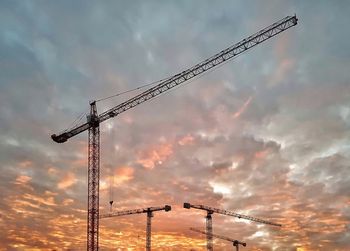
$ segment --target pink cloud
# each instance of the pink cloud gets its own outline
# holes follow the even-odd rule
[[[250,96],[240,108],[233,114],[233,118],[235,119],[240,117],[241,115],[246,109],[250,103],[252,99],[252,96]]]
[[[116,169],[113,179],[113,183],[116,185],[120,185],[133,179],[134,177],[134,169],[130,167],[126,166],[124,167],[120,167]]]
[[[194,141],[194,137],[190,136],[192,135],[186,135],[185,137],[181,138],[178,142],[178,144],[182,146],[186,145],[193,144]]]
[[[77,182],[77,180],[74,174],[70,172],[66,174],[57,185],[58,188],[61,189],[65,189],[73,185]]]
[[[160,164],[170,156],[173,154],[173,148],[171,144],[162,144],[160,145],[152,146],[148,149],[144,151],[140,152],[137,162],[142,165],[147,169],[153,169],[156,165]]]
[[[27,184],[32,178],[28,176],[24,175],[21,175],[17,177],[15,181],[15,184],[24,185],[22,184]]]

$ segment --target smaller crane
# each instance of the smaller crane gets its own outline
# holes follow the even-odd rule
[[[239,251],[239,245],[241,245],[245,247],[246,245],[246,243],[242,242],[239,241],[228,237],[219,235],[212,233],[212,236],[219,239],[226,240],[232,242],[233,246],[236,247],[236,251]],[[208,234],[204,231],[194,228],[190,228],[191,231],[197,232],[202,234],[206,235]]]
[[[206,225],[207,245],[207,250],[209,251],[213,251],[213,245],[212,241],[213,237],[212,230],[212,214],[215,213],[236,217],[240,219],[246,219],[252,221],[275,226],[281,227],[282,225],[257,218],[240,214],[233,212],[202,205],[195,205],[188,203],[184,203],[184,208],[188,209],[193,208],[197,209],[204,210],[207,212],[206,221]]]
[[[100,219],[105,218],[123,216],[127,215],[136,214],[147,213],[147,217],[146,234],[146,251],[150,251],[151,249],[151,219],[153,216],[153,212],[158,211],[163,211],[161,210],[167,211],[165,212],[171,211],[171,206],[167,205],[163,206],[165,207],[152,207],[137,209],[131,210],[117,211],[104,214],[100,214]]]

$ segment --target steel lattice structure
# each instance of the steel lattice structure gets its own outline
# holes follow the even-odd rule
[[[152,211],[148,211],[147,213],[147,217],[146,232],[146,251],[150,251],[151,249],[151,220],[153,216],[153,212]]]
[[[196,65],[161,82],[157,85],[126,101],[98,115],[97,116],[96,101],[90,102],[91,110],[89,118],[86,122],[73,127],[58,134],[50,135],[55,142],[60,143],[66,142],[70,138],[87,130],[89,131],[89,147],[88,176],[88,197],[87,250],[98,250],[99,214],[99,164],[100,160],[99,137],[99,124],[104,121],[120,114],[171,89],[231,59],[286,30],[296,25],[298,20],[295,16],[287,16],[279,21],[261,30],[253,35],[246,38]]]
[[[209,251],[213,251],[213,235],[209,233],[212,233],[212,213],[211,211],[207,211],[206,222],[206,227],[207,231],[206,234],[207,246],[207,250]]]
[[[244,219],[248,220],[265,224],[272,225],[280,227],[283,225],[279,224],[264,220],[255,217],[239,214],[231,211],[220,209],[214,208],[209,206],[199,205],[195,205],[188,203],[184,203],[184,208],[188,208],[186,209],[192,208],[204,210],[211,213],[216,213],[224,215],[232,216],[237,218]]]
[[[153,207],[145,208],[130,210],[117,211],[104,214],[99,215],[102,220],[102,218],[115,217],[129,215],[146,213],[147,215],[146,234],[146,251],[151,251],[151,220],[153,216],[153,212],[158,211],[163,211],[161,210],[167,211],[165,212],[171,211],[171,206],[167,205],[163,206],[165,207]]]
[[[276,226],[280,227],[283,225],[264,220],[258,218],[240,214],[230,211],[224,210],[202,205],[195,205],[188,203],[184,203],[184,208],[188,209],[193,208],[203,210],[207,212],[206,221],[206,227],[207,245],[207,249],[208,251],[212,251],[213,249],[212,236],[213,238],[212,219],[212,214],[215,213],[221,214],[223,215],[232,216],[240,219],[244,219],[260,223]]]
[[[224,236],[212,233],[211,236],[220,239],[225,240],[231,242],[232,242],[233,246],[237,248],[235,249],[238,251],[239,249],[239,245],[246,246],[246,243],[240,241]],[[209,233],[195,228],[190,228],[190,230],[196,232],[206,235],[206,236],[211,233]]]
[[[99,238],[99,184],[100,170],[100,130],[98,120],[96,103],[92,101],[91,106],[90,115],[88,119],[91,126],[88,130],[88,135],[89,139],[88,144],[88,208],[87,221],[88,225],[87,230],[87,244],[88,250],[94,250],[90,248],[93,247],[98,246]]]

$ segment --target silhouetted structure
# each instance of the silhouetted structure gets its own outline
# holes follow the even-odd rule
[[[207,212],[206,219],[206,227],[207,245],[207,249],[208,251],[212,251],[213,249],[212,236],[213,238],[212,227],[212,213],[216,213],[224,215],[236,217],[242,219],[246,219],[252,221],[270,225],[272,225],[281,227],[282,225],[257,218],[240,214],[233,212],[202,205],[193,205],[189,203],[184,203],[184,208],[188,209],[193,208],[203,210]]]
[[[146,213],[147,215],[146,235],[146,251],[150,251],[151,249],[151,219],[153,216],[153,212],[158,211],[163,211],[161,210],[167,211],[165,212],[171,211],[171,206],[167,205],[163,206],[165,207],[152,207],[139,209],[129,210],[120,211],[112,212],[100,215],[100,218],[116,217],[121,216],[136,214]]]
[[[99,189],[100,167],[100,133],[99,124],[120,114],[173,88],[235,57],[276,35],[296,25],[298,20],[295,16],[287,16],[279,21],[246,38],[196,65],[180,73],[161,81],[158,85],[152,87],[140,94],[98,115],[95,101],[90,101],[90,114],[87,118],[86,122],[75,126],[60,133],[51,135],[51,137],[55,142],[60,143],[66,142],[70,138],[83,132],[88,130],[88,205],[87,228],[87,250],[97,251],[99,238]]]
[[[238,251],[239,249],[239,245],[241,245],[245,247],[246,245],[246,243],[242,242],[239,241],[228,237],[219,235],[212,233],[211,235],[216,238],[229,241],[232,242],[233,246],[237,248],[235,249]],[[208,235],[208,233],[204,231],[198,229],[192,228],[190,228],[190,230],[206,235]]]

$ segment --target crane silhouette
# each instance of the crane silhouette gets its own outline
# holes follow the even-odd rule
[[[233,246],[236,247],[236,251],[240,250],[239,249],[239,245],[241,245],[245,247],[246,245],[246,243],[240,241],[224,236],[212,233],[211,232],[211,236],[219,239],[226,240],[232,242]],[[190,230],[196,232],[206,235],[208,235],[208,233],[204,231],[194,228],[190,228]]]
[[[193,208],[203,210],[207,212],[206,219],[206,227],[207,245],[207,249],[208,251],[212,251],[213,249],[213,241],[212,220],[212,214],[214,213],[235,217],[240,219],[244,219],[260,223],[276,226],[281,227],[282,225],[250,216],[239,214],[231,211],[220,209],[215,208],[203,205],[195,205],[188,203],[184,203],[184,208],[188,209]]]
[[[186,70],[162,81],[157,85],[126,101],[100,114],[97,111],[96,101],[90,101],[90,113],[87,117],[87,121],[77,125],[70,129],[67,129],[60,133],[51,135],[51,138],[58,143],[64,143],[69,139],[85,131],[88,131],[88,198],[87,231],[87,250],[97,251],[99,240],[99,195],[100,173],[100,124],[105,121],[118,115],[138,105],[154,98],[169,90],[186,82],[230,60],[263,42],[296,25],[298,20],[295,16],[288,16],[280,20],[218,53]]]
[[[122,216],[136,214],[146,213],[147,215],[146,235],[146,251],[150,251],[151,249],[151,220],[153,216],[153,212],[157,211],[161,211],[163,210],[166,212],[171,211],[171,206],[167,205],[163,206],[165,207],[152,207],[137,209],[131,210],[117,211],[104,214],[100,214],[100,219],[105,218]]]

